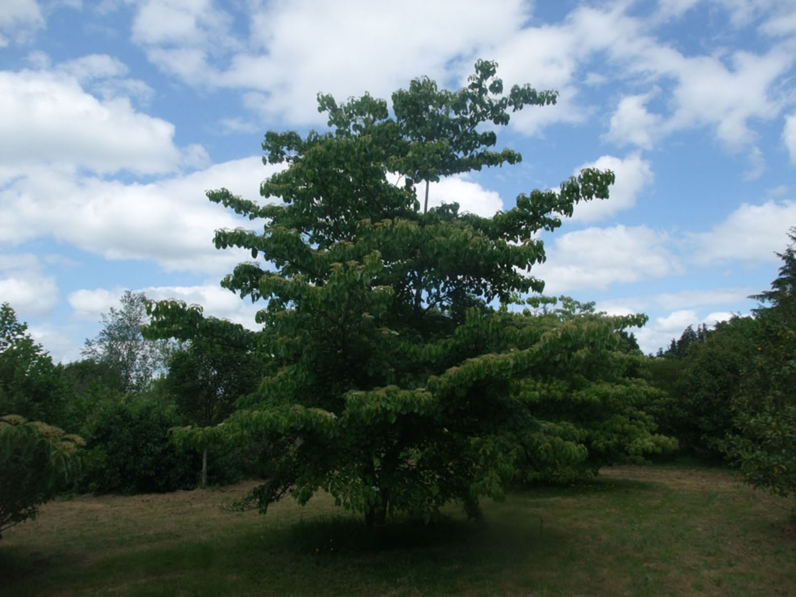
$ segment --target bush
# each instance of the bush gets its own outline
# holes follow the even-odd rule
[[[192,450],[178,450],[170,441],[169,430],[179,423],[173,411],[152,400],[144,398],[127,398],[117,403],[103,405],[93,420],[86,438],[89,450],[86,465],[86,472],[79,485],[80,490],[98,493],[120,493],[127,494],[161,492],[192,488],[196,486],[200,460],[198,453]]]
[[[79,471],[80,461],[77,450],[84,443],[79,437],[65,434],[63,430],[38,422],[29,422],[17,415],[0,416],[0,515],[0,534],[7,529],[30,518],[34,518],[40,505],[50,500],[63,490]]]

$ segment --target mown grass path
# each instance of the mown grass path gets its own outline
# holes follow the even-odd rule
[[[38,520],[18,526],[0,540],[0,595],[430,595],[796,595],[796,534],[787,525],[786,502],[751,490],[725,470],[658,466],[645,468],[621,467],[605,470],[599,480],[585,486],[540,489],[512,494],[505,502],[484,504],[485,522],[468,523],[455,507],[445,522],[428,526],[406,522],[392,523],[379,538],[371,537],[358,520],[338,510],[327,496],[318,496],[304,509],[289,501],[277,505],[265,517],[253,512],[232,512],[220,506],[245,492],[251,483],[224,489],[129,497],[82,497],[45,505]]]

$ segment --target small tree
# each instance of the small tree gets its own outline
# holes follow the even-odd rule
[[[124,392],[138,392],[147,388],[157,373],[164,371],[170,349],[167,342],[146,339],[141,332],[148,322],[146,309],[147,299],[144,293],[135,293],[127,289],[120,299],[121,309],[111,307],[109,313],[102,315],[103,328],[95,338],[86,340],[82,355],[86,358],[107,366],[114,372],[118,379],[118,384]]]
[[[178,412],[192,424],[204,427],[216,425],[231,415],[238,399],[253,392],[262,376],[261,362],[252,352],[233,347],[225,347],[194,340],[186,349],[175,353],[170,360],[168,374],[166,378],[166,390],[174,397]],[[203,486],[207,484],[207,460],[208,446],[203,446],[201,482]]]
[[[79,437],[65,434],[62,430],[39,422],[27,422],[24,418],[14,415],[0,417],[0,505],[0,535],[9,528],[35,516],[40,505],[50,500],[71,483],[79,472],[80,462],[77,452],[83,442]]]
[[[637,318],[605,318],[541,321],[504,307],[522,293],[543,290],[543,282],[531,276],[528,269],[545,258],[538,231],[556,229],[580,201],[606,197],[614,174],[587,168],[555,190],[519,195],[514,208],[487,218],[460,213],[457,203],[429,209],[427,183],[449,174],[519,162],[522,156],[511,150],[495,151],[496,127],[507,124],[512,111],[555,103],[556,93],[517,86],[505,94],[494,63],[479,61],[466,87],[452,93],[424,78],[392,95],[392,115],[385,101],[366,96],[339,105],[329,96],[319,96],[319,110],[328,113],[330,132],[267,133],[263,145],[266,162],[288,166],[262,183],[261,195],[283,201],[263,205],[234,196],[225,189],[208,193],[210,199],[264,225],[260,232],[240,229],[216,231],[216,247],[242,247],[269,263],[243,262],[221,284],[245,297],[266,302],[257,317],[263,331],[248,332],[227,322],[202,318],[201,311],[170,301],[152,306],[153,328],[164,335],[188,338],[200,331],[214,334],[218,342],[247,344],[269,356],[269,367],[256,392],[220,426],[176,431],[177,441],[196,446],[215,440],[269,445],[265,484],[251,493],[261,510],[290,492],[302,504],[321,488],[331,493],[339,504],[362,513],[370,526],[382,525],[388,510],[432,517],[443,503],[458,499],[474,515],[479,496],[501,497],[505,485],[534,470],[555,470],[587,461],[591,445],[599,462],[611,461],[618,452],[641,451],[653,425],[620,406],[630,394],[608,392],[609,383],[632,385],[610,372],[600,381],[599,360],[583,357],[603,354],[617,343],[617,330],[643,322]],[[604,421],[598,445],[566,418],[572,403],[554,415],[534,405],[534,395],[571,397],[557,392],[563,375],[578,375],[584,367],[594,372],[577,390],[606,388],[601,398],[578,393],[578,400],[615,402],[618,413]],[[520,387],[517,381],[539,379],[538,388]],[[621,430],[633,428],[632,441]]]

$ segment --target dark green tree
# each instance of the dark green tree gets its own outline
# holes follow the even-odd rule
[[[741,386],[744,372],[753,356],[754,340],[758,327],[758,320],[750,317],[734,317],[728,321],[717,323],[713,330],[702,326],[696,331],[689,327],[669,351],[650,362],[653,384],[666,391],[667,396],[649,409],[659,421],[662,431],[677,438],[683,451],[696,456],[713,460],[722,459],[724,440],[735,430],[733,401]]]
[[[791,243],[784,253],[777,253],[782,260],[778,277],[771,283],[771,289],[751,297],[761,301],[754,313],[759,324],[758,333],[751,337],[753,344],[752,357],[746,367],[740,389],[734,402],[738,432],[727,445],[728,456],[740,465],[746,480],[755,487],[770,490],[782,496],[796,496],[796,228],[792,228],[789,235]]]
[[[239,409],[217,427],[183,429],[174,434],[179,443],[198,446],[214,441],[267,444],[266,483],[251,493],[261,510],[290,492],[302,504],[320,489],[329,491],[341,505],[362,513],[371,527],[383,524],[387,511],[433,516],[442,504],[457,499],[474,515],[479,496],[500,497],[506,485],[522,477],[582,464],[594,453],[595,463],[659,448],[662,440],[651,435],[652,423],[635,411],[629,393],[641,383],[622,376],[619,364],[600,374],[593,370],[617,343],[617,331],[641,323],[644,319],[603,317],[542,320],[504,308],[521,294],[543,290],[543,282],[530,275],[529,268],[545,259],[539,231],[556,229],[580,201],[606,197],[615,175],[587,168],[557,189],[520,195],[512,209],[487,218],[460,212],[457,203],[428,209],[428,182],[452,174],[518,162],[521,156],[512,150],[495,151],[497,126],[508,124],[511,111],[554,103],[557,94],[516,86],[505,95],[494,63],[479,61],[466,87],[454,92],[438,89],[433,82],[422,78],[392,96],[392,113],[386,101],[367,96],[339,105],[329,96],[319,96],[320,110],[328,114],[329,132],[268,132],[263,143],[265,162],[287,166],[261,184],[264,204],[240,198],[223,189],[207,193],[209,198],[258,223],[259,230],[217,230],[216,247],[242,247],[266,261],[241,263],[221,285],[265,306],[256,317],[263,327],[259,333],[201,315],[201,310],[170,301],[152,305],[153,333],[184,339],[213,336],[218,343],[252,348],[269,357],[269,365],[256,393],[239,404]],[[611,416],[601,421],[600,435],[589,435],[566,417],[579,404],[613,403]],[[566,402],[554,418],[552,395]],[[571,388],[561,379],[575,374]]]
[[[54,365],[50,356],[30,335],[24,322],[19,322],[14,311],[7,302],[0,306],[0,415],[15,414],[31,420],[43,420],[53,424],[62,424],[67,403],[67,391],[58,367]]]
[[[0,416],[0,505],[0,535],[9,528],[21,522],[35,517],[39,507],[66,489],[79,473],[80,469],[79,447],[84,444],[78,436],[65,434],[63,430],[40,422],[29,422],[17,415]]]
[[[174,353],[169,362],[169,371],[165,380],[165,389],[174,398],[178,413],[190,423],[202,427],[212,426],[222,422],[234,412],[237,400],[250,394],[255,390],[263,374],[262,360],[251,351],[194,340],[186,349]],[[207,455],[209,446],[202,446],[201,484],[207,485]]]

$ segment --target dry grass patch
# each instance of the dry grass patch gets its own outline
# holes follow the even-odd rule
[[[0,593],[14,595],[180,595],[288,595],[319,594],[385,595],[454,594],[479,595],[796,595],[796,543],[786,534],[784,501],[752,491],[725,470],[667,467],[607,469],[600,479],[584,486],[538,489],[514,494],[502,503],[485,503],[486,523],[468,523],[453,506],[446,521],[431,526],[395,520],[379,538],[369,534],[358,519],[336,509],[328,496],[318,496],[304,509],[287,500],[261,516],[255,512],[234,512],[222,506],[247,493],[251,483],[228,488],[131,497],[83,497],[48,504],[35,522],[19,526],[0,542]]]

